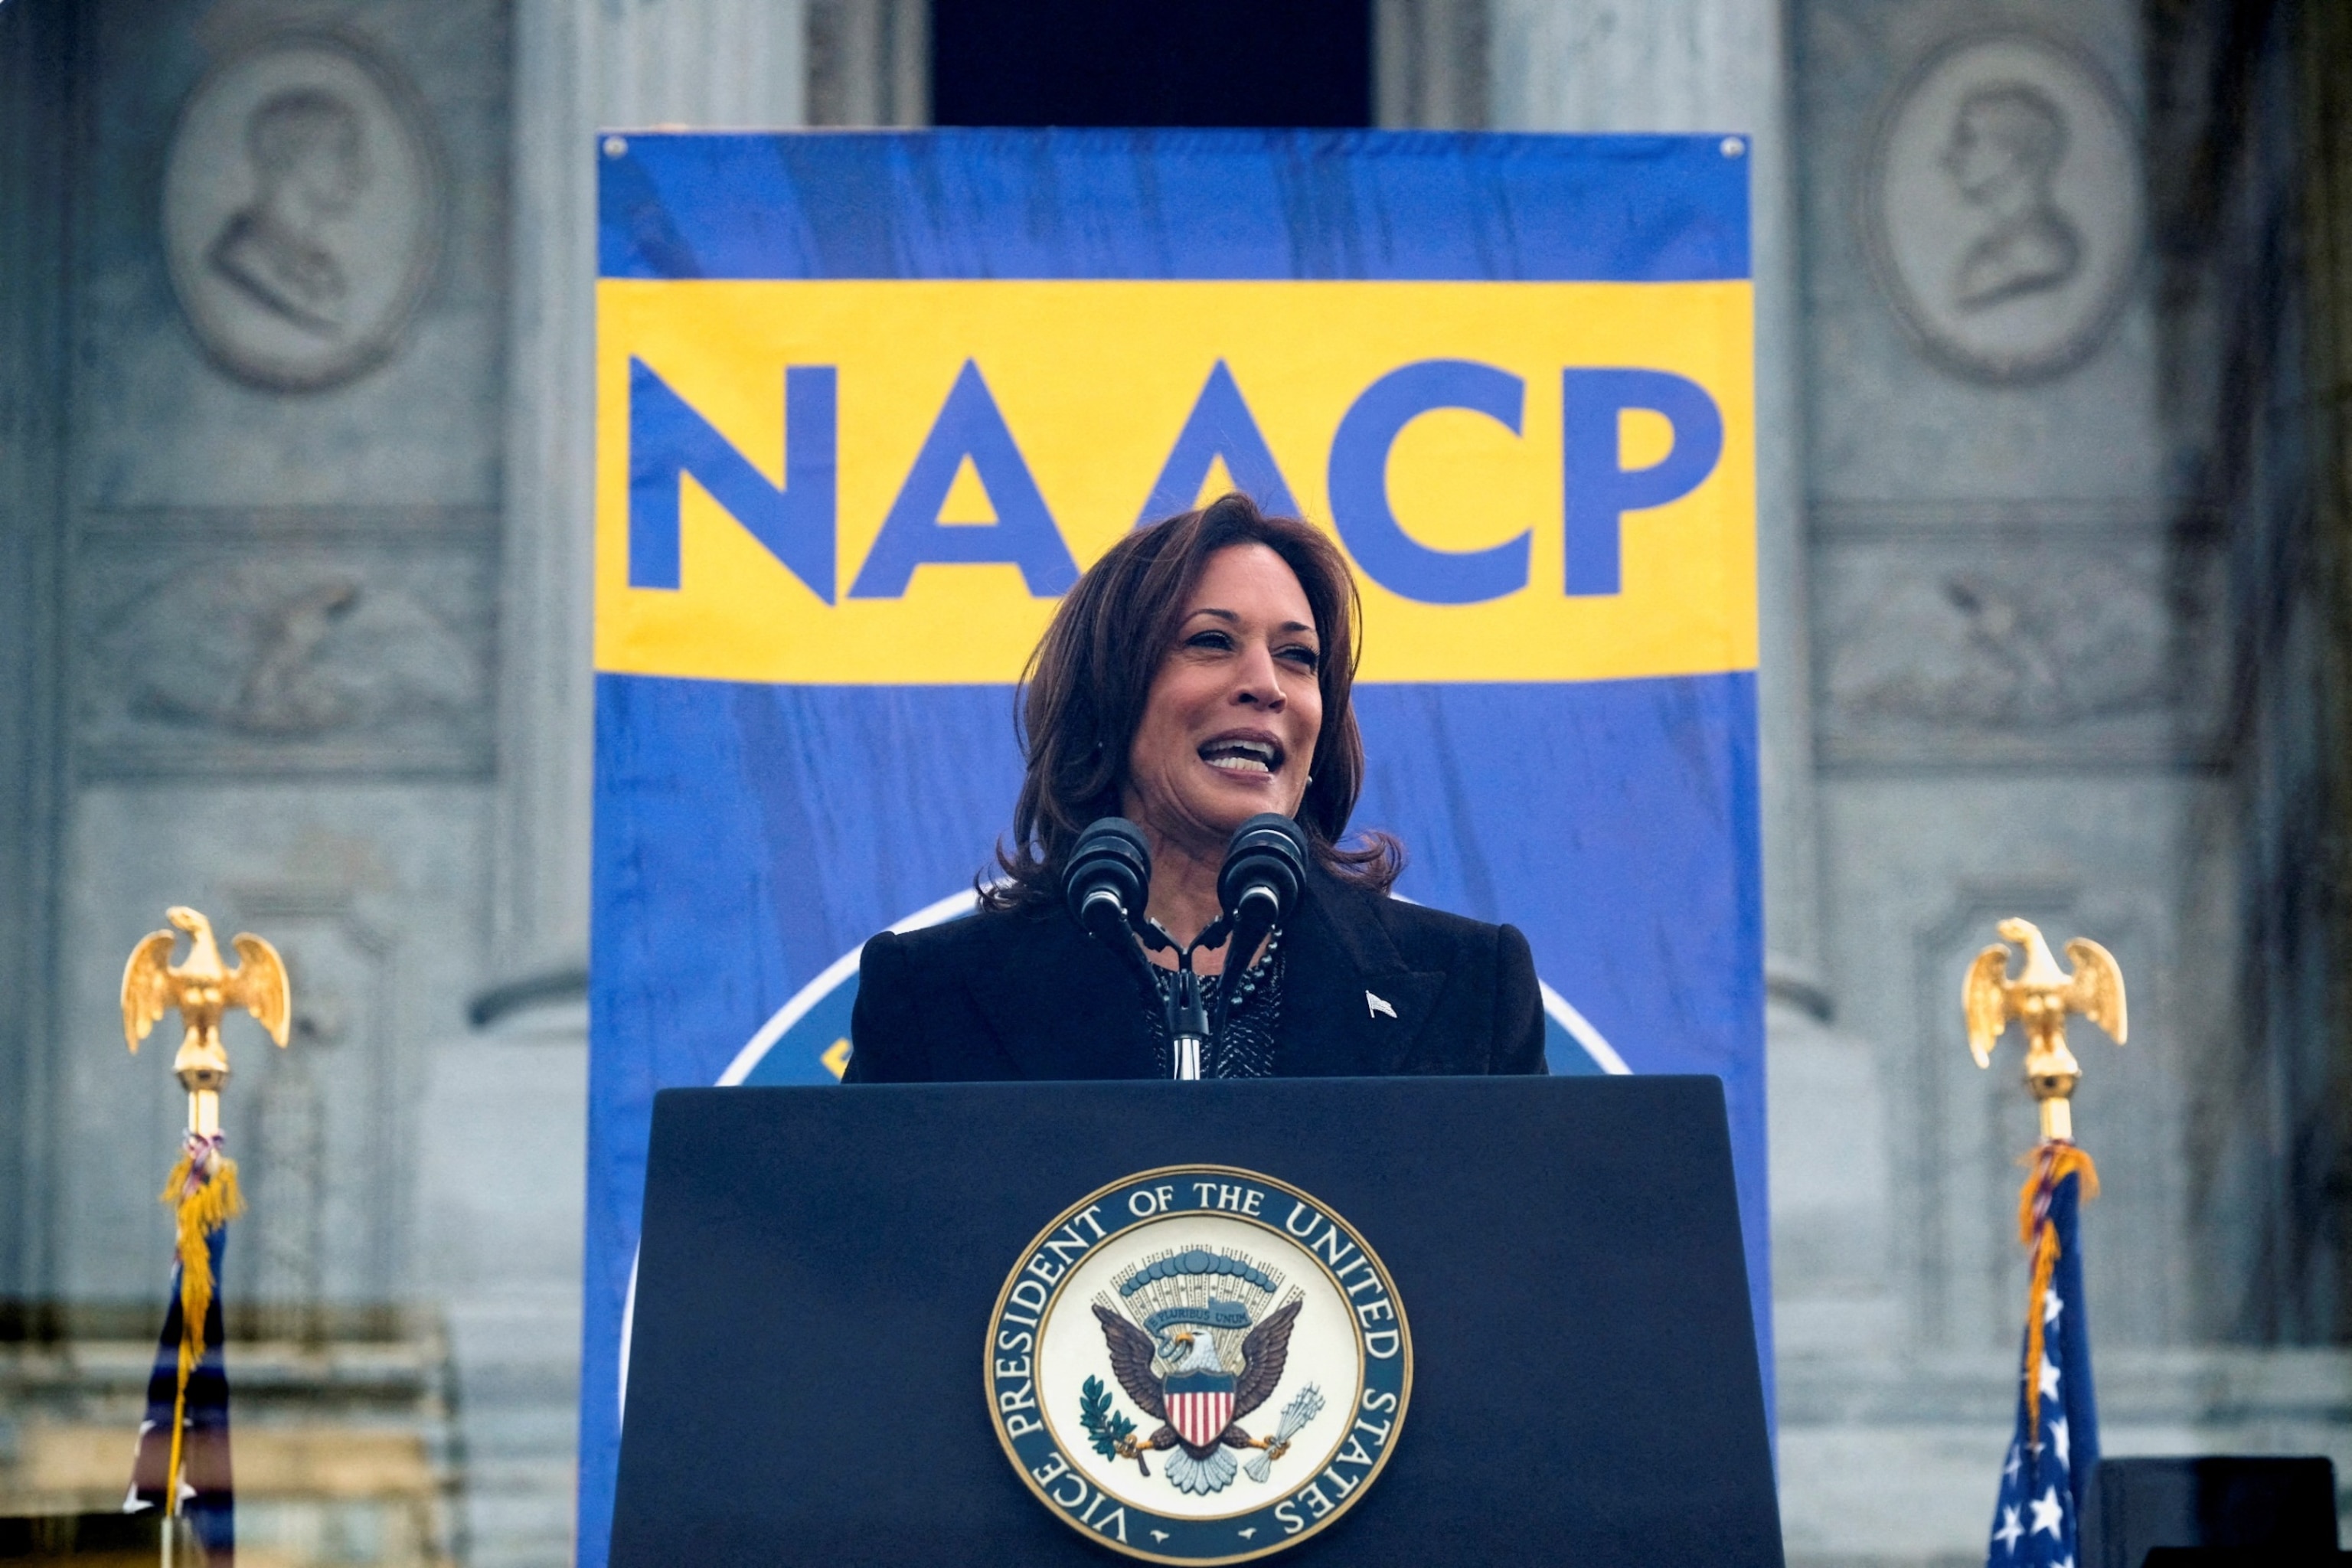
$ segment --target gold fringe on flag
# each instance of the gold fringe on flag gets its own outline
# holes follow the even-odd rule
[[[2049,1211],[2057,1185],[2069,1175],[2080,1177],[2082,1199],[2094,1200],[2099,1193],[2095,1163],[2085,1151],[2069,1142],[2051,1140],[2023,1158],[2034,1166],[2021,1193],[2019,1214],[2020,1240],[2032,1251],[2024,1375],[2028,1410],[2027,1433],[2039,1432],[2040,1371],[2044,1349],[2044,1303],[2061,1247]]]
[[[179,1342],[172,1442],[166,1484],[170,1490],[166,1514],[177,1516],[187,1384],[204,1352],[206,1322],[215,1289],[208,1238],[244,1211],[236,1163],[223,1152],[221,1136],[190,1133],[158,1201],[174,1207],[177,1235],[175,1252],[181,1273],[182,1336]]]

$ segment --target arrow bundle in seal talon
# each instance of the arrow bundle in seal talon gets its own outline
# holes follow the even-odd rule
[[[1263,1484],[1270,1479],[1272,1460],[1281,1457],[1292,1440],[1322,1409],[1324,1401],[1319,1390],[1309,1384],[1286,1405],[1269,1447],[1251,1457],[1244,1465],[1244,1473],[1253,1480]]]

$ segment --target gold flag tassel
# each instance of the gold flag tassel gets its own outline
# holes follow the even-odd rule
[[[215,1290],[209,1238],[244,1211],[236,1163],[223,1152],[223,1135],[190,1132],[159,1200],[174,1207],[183,1329],[177,1352],[177,1370],[170,1457],[166,1471],[167,1516],[178,1516],[187,1384],[205,1351],[205,1327]]]
[[[2081,1200],[2088,1201],[2098,1196],[2098,1176],[2089,1153],[2070,1142],[2050,1140],[2021,1160],[2033,1167],[2021,1193],[2019,1214],[2020,1240],[2032,1254],[2024,1364],[2028,1411],[2027,1432],[2039,1432],[2040,1382],[2037,1375],[2044,1351],[2044,1304],[2061,1247],[2050,1211],[2058,1185],[2070,1175],[2079,1177]]]

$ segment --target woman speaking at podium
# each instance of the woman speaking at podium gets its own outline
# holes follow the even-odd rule
[[[1361,739],[1350,705],[1361,607],[1339,549],[1306,522],[1262,514],[1247,497],[1234,495],[1130,533],[1092,567],[1059,606],[1026,674],[1023,730],[1025,773],[1001,870],[975,916],[869,941],[863,951],[846,1082],[1544,1072],[1543,1027],[1537,975],[1523,935],[1388,897],[1403,858],[1395,840],[1373,833],[1360,848],[1340,846],[1365,773]],[[1311,853],[1304,886],[1278,925],[1247,955],[1203,946],[1192,959],[1213,1008],[1223,990],[1223,1026],[1201,1047],[1175,1041],[1177,1010],[1161,1005],[1179,978],[1166,950],[1150,952],[1150,970],[1082,928],[1063,896],[1071,853],[1089,824],[1114,815],[1131,820],[1150,851],[1148,919],[1180,949],[1220,921],[1219,875],[1234,829],[1266,811],[1295,819]]]

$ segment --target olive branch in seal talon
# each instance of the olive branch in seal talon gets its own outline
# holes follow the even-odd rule
[[[1098,1377],[1087,1376],[1081,1389],[1081,1420],[1094,1450],[1107,1458],[1135,1458],[1144,1477],[1150,1474],[1140,1447],[1134,1441],[1135,1423],[1113,1407],[1112,1396]]]

